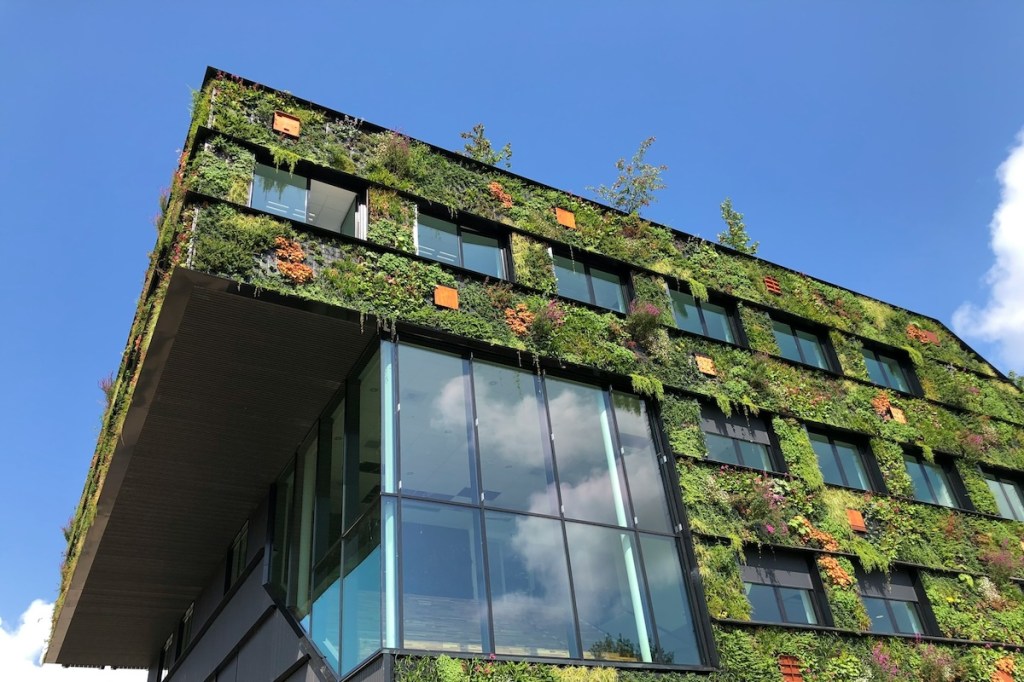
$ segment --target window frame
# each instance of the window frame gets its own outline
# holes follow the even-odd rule
[[[705,440],[705,451],[703,460],[729,466],[733,466],[770,473],[783,474],[788,472],[783,459],[777,437],[772,428],[769,416],[764,413],[756,416],[746,413],[742,416],[747,425],[734,423],[740,420],[738,415],[727,415],[714,404],[701,402],[700,407],[700,428]],[[706,443],[708,433],[732,440],[738,464],[711,458]],[[767,449],[768,462],[771,468],[766,469],[744,463],[743,453],[739,444],[743,442],[764,445]],[[747,429],[756,434],[757,428],[751,425],[752,420],[761,421],[768,443],[727,434],[730,429]],[[721,429],[718,433],[710,432],[705,429],[706,422],[712,422]]]
[[[939,631],[931,605],[917,571],[911,567],[897,566],[891,569],[888,575],[876,572],[869,573],[858,567],[855,573],[857,582],[857,592],[867,611],[866,598],[883,601],[892,624],[897,622],[891,602],[913,603],[921,629],[919,633],[869,629],[868,631],[879,636],[895,636],[912,637],[935,636]],[[906,598],[912,595],[913,599]]]
[[[951,457],[936,453],[933,462],[927,461],[921,452],[915,452],[904,449],[903,456],[905,469],[910,478],[913,490],[911,499],[917,502],[947,509],[957,509],[967,511],[975,511],[967,493],[966,488],[956,469]],[[930,473],[933,467],[937,467],[941,473],[946,484],[953,504],[948,505],[935,501],[920,499],[917,494],[909,468],[909,460],[913,460],[916,465],[920,467],[929,491],[936,500],[935,489]]]
[[[981,472],[991,493],[995,499],[999,509],[999,499],[992,487],[992,483],[998,484],[1002,495],[1008,498],[1005,491],[1006,486],[1012,487],[1016,492],[1020,505],[1024,508],[1024,485],[1018,473],[1007,470],[985,467],[980,467]],[[999,518],[1021,522],[1024,522],[1024,513],[1019,519],[1015,516],[1005,516],[1000,507]],[[1014,506],[1010,499],[1005,499],[1011,510]]]
[[[304,228],[336,236],[367,240],[369,220],[368,209],[369,204],[368,193],[368,185],[362,182],[338,182],[336,178],[325,179],[324,174],[317,168],[299,160],[295,170],[288,175],[304,179],[305,200],[303,209],[304,219],[253,206],[257,175],[260,165],[281,173],[282,169],[274,166],[271,159],[257,155],[252,177],[249,184],[248,199],[246,205],[250,209],[302,224]],[[309,222],[308,212],[310,195],[314,181],[334,188],[353,193],[355,197],[354,234],[348,235],[344,233],[344,219],[337,231]]]
[[[738,312],[737,306],[734,300],[718,296],[709,296],[706,302],[701,300],[694,296],[692,291],[680,286],[672,286],[666,282],[666,288],[669,299],[670,310],[675,328],[683,333],[694,334],[736,346],[747,347],[747,341]],[[680,327],[676,315],[675,302],[673,298],[674,293],[683,294],[691,297],[698,312],[698,317],[702,331],[701,333],[693,332]],[[708,326],[703,305],[705,302],[722,308],[724,312],[727,326],[734,340],[720,339],[708,333]]]
[[[921,397],[922,391],[912,364],[909,358],[905,353],[893,348],[865,342],[862,346],[862,353],[865,359],[865,368],[868,373],[868,380],[875,385],[890,389],[902,393]],[[895,362],[902,372],[907,385],[907,390],[901,389],[893,385],[886,365],[881,361],[882,357]],[[873,356],[873,360],[878,364],[883,374],[889,381],[885,383],[879,383],[872,378],[867,363],[869,353]]]
[[[768,313],[772,326],[773,338],[778,342],[776,324],[785,325],[790,329],[790,335],[795,343],[799,359],[791,358],[784,355],[780,344],[778,357],[790,362],[835,374],[840,374],[840,366],[838,358],[832,345],[826,327],[804,319],[795,317],[769,308]],[[821,351],[825,364],[825,368],[807,361],[799,342],[798,332],[803,332],[814,336]]]
[[[504,281],[513,281],[513,275],[509,233],[484,227],[478,227],[475,220],[466,221],[462,214],[444,217],[433,211],[425,211],[417,204],[416,217],[416,224],[413,236],[415,252],[417,256],[445,266],[457,268],[476,275]],[[455,234],[458,245],[458,255],[459,263],[451,263],[425,255],[420,252],[420,220],[421,216],[451,224],[455,227]],[[466,233],[494,239],[498,244],[502,274],[498,276],[470,268],[465,266],[464,240],[462,236]]]
[[[772,553],[768,554],[748,555],[745,563],[739,564],[741,580],[746,594],[748,585],[760,585],[770,587],[774,594],[782,620],[778,621],[766,620],[756,620],[753,613],[753,603],[750,622],[807,628],[824,627],[832,627],[834,623],[821,578],[811,554],[806,552],[772,549]],[[798,589],[807,592],[816,622],[808,623],[786,620],[786,613],[779,588],[788,589]],[[809,587],[792,578],[792,574],[805,574]],[[763,573],[767,574],[767,581],[759,574]]]
[[[813,442],[812,434],[826,438],[841,474],[844,479],[848,478],[837,451],[835,441],[839,440],[854,446],[858,453],[869,487],[863,488],[845,483],[836,483],[825,480],[825,484],[857,491],[886,494],[887,488],[875,457],[866,438],[861,434],[854,432],[840,430],[811,423],[805,423],[804,427],[813,448]],[[821,469],[820,457],[815,449],[819,469]]]
[[[247,565],[249,521],[246,519],[229,546],[226,558],[225,575],[225,594],[234,586],[246,572]]]
[[[595,309],[603,312],[610,311],[624,315],[628,314],[633,292],[630,285],[630,277],[622,275],[623,266],[619,265],[613,265],[596,264],[590,259],[578,259],[572,255],[566,255],[559,249],[550,248],[549,251],[552,257],[552,269],[556,282],[556,292],[560,297],[590,306]],[[568,260],[582,268],[587,285],[589,300],[585,300],[573,297],[563,293],[559,286],[558,267],[558,259]],[[619,289],[623,306],[622,310],[606,307],[596,302],[597,297],[594,289],[592,271],[595,269],[605,274],[614,276],[618,279]]]

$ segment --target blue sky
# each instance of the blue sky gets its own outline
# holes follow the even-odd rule
[[[63,526],[75,507],[95,443],[103,401],[97,382],[118,366],[155,233],[152,223],[160,190],[168,185],[188,123],[190,96],[210,64],[448,148],[460,148],[459,132],[483,121],[495,143],[513,142],[515,172],[579,193],[615,178],[613,163],[651,135],[658,137],[648,160],[669,165],[665,189],[646,216],[712,240],[722,228],[717,205],[729,195],[768,259],[941,319],[957,321],[974,346],[1004,370],[1024,368],[1024,233],[1024,151],[997,176],[1024,127],[1024,2],[959,2],[566,2],[212,3],[43,3],[0,0],[0,61],[5,77],[0,109],[0,221],[8,242],[0,273],[0,356],[7,360],[0,394],[6,475],[0,478],[0,547],[0,677],[40,634],[18,622],[34,600],[42,600],[26,617],[35,619],[56,596]],[[17,679],[109,679],[103,675],[32,671]],[[983,278],[997,260],[1001,268],[990,283]]]

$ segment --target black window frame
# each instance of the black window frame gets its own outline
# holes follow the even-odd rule
[[[968,511],[975,511],[967,493],[967,489],[955,467],[952,457],[938,453],[934,454],[933,461],[929,462],[921,452],[904,449],[903,454],[905,469],[908,465],[908,460],[913,459],[915,464],[922,467],[922,471],[927,471],[927,466],[934,466],[940,469],[948,486],[954,505],[948,505],[918,498],[915,488],[912,494],[912,499],[920,503],[940,507],[946,509],[958,509]],[[931,478],[926,473],[925,481],[932,496],[937,499]],[[908,469],[907,474],[911,476]]]
[[[595,263],[590,259],[580,259],[571,254],[567,255],[559,250],[551,249],[552,271],[555,277],[557,294],[561,297],[587,305],[601,311],[611,311],[625,315],[629,312],[630,304],[633,299],[629,276],[623,274],[623,267],[612,264]],[[557,262],[559,258],[571,261],[578,266],[583,267],[588,289],[589,300],[584,300],[563,294],[558,285]],[[623,310],[606,307],[596,302],[596,296],[593,284],[593,278],[591,273],[593,269],[617,277],[623,302]]]
[[[750,622],[810,628],[821,627],[832,627],[834,623],[824,588],[812,554],[805,552],[772,549],[771,553],[759,554],[748,552],[745,562],[740,564],[740,571],[745,593],[747,584],[764,585],[772,588],[782,617],[782,621],[756,620],[752,610]],[[785,620],[786,613],[779,588],[798,589],[807,591],[810,596],[810,602],[817,622],[813,623]]]
[[[700,427],[703,434],[717,435],[733,441],[738,464],[711,458],[709,452],[704,453],[704,460],[730,466],[739,466],[754,470],[783,474],[787,473],[777,437],[772,428],[769,416],[763,413],[755,416],[748,413],[727,415],[713,403],[700,403]],[[767,446],[770,470],[745,463],[739,442],[746,442]],[[745,429],[757,436],[759,429],[766,436],[760,440],[740,435]],[[711,432],[705,427],[712,422],[718,430]],[[756,424],[752,424],[756,419],[764,428],[758,429]]]
[[[1017,472],[989,467],[980,467],[981,472],[991,493],[996,497],[995,493],[988,484],[988,481],[993,481],[997,483],[1001,486],[1008,485],[1012,486],[1017,492],[1020,501],[1024,506],[1024,478]],[[1006,516],[1000,511],[997,516],[1004,519],[1024,522],[1024,514],[1019,519],[1015,516]],[[1012,510],[1013,504],[1008,500],[1007,502]]]
[[[245,572],[247,564],[249,521],[246,520],[231,542],[226,556],[225,577],[225,594],[235,585]]]
[[[279,167],[275,166],[272,159],[262,154],[257,153],[249,188],[249,193],[246,206],[252,210],[264,213],[301,224],[304,228],[335,236],[344,236],[365,241],[367,236],[368,224],[362,226],[362,236],[358,217],[360,206],[369,212],[369,185],[362,181],[329,177],[320,168],[299,160],[296,167],[288,174],[305,180],[306,203],[304,212],[307,216],[303,219],[253,206],[253,199],[257,174],[260,166],[268,167],[277,171],[282,171]],[[312,189],[311,184],[314,181],[345,191],[353,193],[355,197],[356,223],[353,227],[354,235],[344,235],[344,220],[337,231],[309,222],[309,195]]]
[[[774,339],[776,333],[775,324],[787,325],[790,329],[790,335],[795,339],[799,359],[783,356],[781,346],[779,352],[782,359],[804,366],[836,374],[840,373],[840,363],[830,340],[827,327],[771,309],[768,311]],[[807,362],[802,349],[798,341],[797,332],[802,332],[813,335],[816,339],[824,357],[826,367],[821,367],[816,364]]]
[[[890,569],[888,574],[877,572],[867,572],[858,567],[856,574],[858,595],[862,601],[866,598],[876,599],[885,602],[886,609],[891,621],[895,624],[897,620],[891,605],[893,601],[913,603],[922,629],[921,633],[893,631],[868,630],[881,636],[898,636],[917,637],[938,635],[939,629],[931,606],[917,570],[909,567],[897,566]]]
[[[887,493],[887,488],[877,461],[865,436],[854,432],[838,430],[814,424],[803,424],[810,440],[812,434],[827,438],[833,454],[844,481],[843,483],[825,482],[829,485],[845,488],[861,492]],[[837,439],[854,446],[857,449],[863,469],[868,480],[869,488],[864,488],[848,484],[846,473],[842,466],[842,462],[837,453],[835,443]],[[815,450],[816,458],[819,454]]]
[[[513,281],[513,274],[509,233],[487,227],[480,227],[474,220],[466,220],[463,214],[444,216],[435,211],[423,210],[422,206],[417,205],[417,211],[414,238],[415,251],[417,256],[445,266],[457,268],[473,274],[503,281]],[[459,251],[458,255],[459,263],[455,264],[424,255],[420,251],[420,216],[452,224],[455,228]],[[464,243],[463,236],[464,232],[493,239],[498,242],[501,258],[502,276],[496,277],[489,273],[482,272],[465,266]]]
[[[735,300],[719,296],[709,296],[706,302],[720,307],[724,310],[728,326],[734,340],[720,339],[709,334],[702,300],[694,296],[693,292],[684,287],[666,284],[669,300],[670,310],[675,328],[684,333],[697,334],[679,326],[675,313],[675,306],[672,297],[673,293],[685,294],[693,298],[697,310],[702,331],[699,335],[703,337],[712,339],[725,343],[743,347],[748,345],[738,312],[738,308]]]
[[[885,377],[889,378],[889,372],[879,358],[884,357],[893,361],[899,366],[904,375],[907,385],[907,390],[900,389],[892,384],[891,380],[885,383],[877,383],[870,375],[868,370],[869,381],[876,385],[899,392],[920,397],[923,393],[909,357],[906,353],[898,349],[865,342],[862,346],[862,353],[866,358],[869,353],[873,355],[875,360],[879,365]]]

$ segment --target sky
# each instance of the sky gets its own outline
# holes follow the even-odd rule
[[[656,136],[647,161],[669,166],[659,198],[645,216],[712,240],[722,228],[718,205],[728,195],[767,259],[940,319],[1004,371],[1024,369],[1024,4],[1016,0],[903,0],[651,2],[325,2],[95,2],[0,0],[0,189],[0,226],[8,237],[0,271],[0,355],[5,361],[0,396],[5,474],[0,480],[0,679],[90,681],[145,679],[141,674],[37,667],[58,582],[65,524],[76,506],[99,429],[104,400],[97,383],[118,367],[151,249],[160,190],[168,186],[188,126],[191,95],[209,64],[446,148],[461,148],[459,133],[482,121],[496,146],[512,142],[514,172],[581,194],[614,180],[616,159],[630,156],[643,138]]]

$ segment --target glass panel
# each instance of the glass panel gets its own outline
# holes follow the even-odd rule
[[[301,473],[299,480],[296,539],[294,560],[295,574],[289,578],[291,586],[289,604],[293,605],[297,617],[308,630],[308,622],[304,621],[310,609],[310,590],[312,543],[312,530],[315,490],[317,442],[315,439],[299,459]]]
[[[612,524],[626,525],[627,521],[623,512],[622,497],[610,434],[604,392],[592,387],[561,380],[548,378],[546,382],[550,417],[563,507],[566,517]]]
[[[250,205],[254,208],[301,221],[306,221],[306,178],[262,164],[256,164]]]
[[[940,465],[921,461],[921,465],[924,469],[926,475],[930,481],[934,492],[934,502],[944,506],[954,507],[956,504],[946,473]]]
[[[349,389],[352,403],[348,419],[355,424],[348,435],[351,451],[346,461],[345,494],[345,528],[350,527],[366,509],[377,504],[381,488],[381,439],[382,435],[380,387],[381,383],[380,354],[376,354],[365,367],[354,386]]]
[[[795,588],[777,587],[782,602],[785,615],[785,621],[790,623],[817,624],[817,618],[813,606],[810,591]]]
[[[917,609],[917,605],[911,602],[901,601],[890,601],[889,604],[893,612],[898,632],[905,634],[918,634],[923,633],[923,630]]]
[[[746,441],[735,441],[739,448],[741,463],[745,466],[769,471],[773,469],[768,447],[763,444]]]
[[[1008,519],[1020,518],[1014,516],[1014,511],[1011,507],[1008,499],[1005,493],[1005,484],[992,478],[986,477],[986,482],[991,492],[995,499],[1001,516]]]
[[[335,232],[342,232],[342,225],[348,216],[353,216],[356,203],[356,193],[315,180],[310,180],[306,220],[308,224]],[[351,234],[354,236],[354,220]]]
[[[701,304],[701,306],[704,316],[704,320],[707,327],[707,336],[735,344],[735,340],[728,312],[724,307],[706,302]]]
[[[670,293],[676,325],[681,329],[694,333],[703,334],[704,332],[695,300],[691,294],[672,290]]]
[[[324,420],[320,426],[331,429],[329,433],[321,432],[321,446],[318,455],[317,469],[314,541],[314,563],[318,562],[341,538],[345,443],[344,432],[344,401],[334,412],[329,420]]]
[[[541,426],[545,408],[538,394],[538,385],[532,373],[477,361],[473,365],[474,383],[485,505],[543,514],[557,514],[558,506],[553,471],[550,460],[547,430]]]
[[[741,464],[737,454],[736,448],[733,439],[716,434],[705,433],[705,440],[708,451],[708,459],[729,464]]]
[[[481,540],[478,511],[474,509],[404,500],[401,509],[401,538],[403,633],[403,646],[410,649],[476,652],[489,650]]]
[[[340,674],[344,675],[381,647],[381,520],[379,509],[374,509],[344,541],[344,552],[342,602],[342,638]]]
[[[616,392],[612,394],[619,437],[635,517],[640,528],[671,533],[672,527],[663,483],[645,404],[633,395]]]
[[[340,574],[341,548],[340,538],[331,551],[314,567],[313,602],[310,617],[310,638],[336,671],[338,667],[340,650],[341,586]]]
[[[455,265],[461,265],[461,259],[459,253],[459,240],[456,226],[450,222],[423,215],[418,216],[417,235],[418,255],[438,261]]]
[[[561,523],[557,520],[487,511],[486,526],[489,578],[493,613],[495,650],[498,654],[579,658],[572,615],[568,576]]]
[[[275,513],[273,536],[273,542],[271,552],[271,584],[278,598],[287,601],[291,544],[292,540],[291,531],[293,515],[293,501],[295,474],[294,468],[290,467],[288,471],[279,478],[276,487],[274,507]]]
[[[585,302],[592,302],[588,281],[584,265],[566,257],[555,255],[553,259],[558,291],[559,295]]]
[[[1010,481],[1002,481],[1002,487],[1008,501],[1011,513],[1008,517],[1020,521],[1024,521],[1024,498],[1022,498],[1021,491],[1018,485]]]
[[[862,597],[864,605],[871,622],[871,632],[881,633],[895,634],[897,631],[885,603],[886,600],[872,597]]]
[[[902,367],[896,359],[880,355],[879,358],[884,365],[890,379],[890,387],[905,392],[909,392],[909,385]]]
[[[912,482],[916,499],[928,502],[934,502],[936,501],[928,485],[925,473],[920,463],[916,458],[905,455],[905,465]]]
[[[796,334],[800,348],[803,354],[805,363],[827,370],[828,366],[820,340],[816,335],[797,329]]]
[[[640,540],[657,631],[657,645],[652,653],[654,662],[681,665],[687,664],[696,665],[700,663],[700,658],[692,612],[675,540],[664,537],[641,534]]]
[[[476,478],[472,463],[472,426],[463,358],[403,344],[399,346],[399,387],[401,410],[399,414],[401,485],[404,494],[477,503]]]
[[[626,308],[621,280],[618,275],[599,270],[591,267],[590,274],[595,297],[594,303],[599,306],[620,312],[625,314]]]
[[[773,321],[773,331],[782,357],[799,362],[803,362],[792,329],[789,325],[777,321]]]
[[[838,461],[835,455],[829,438],[820,434],[808,433],[813,448],[817,456],[818,462],[825,482],[836,485],[847,485]]]
[[[877,360],[874,352],[868,349],[863,349],[863,353],[868,373],[872,382],[880,385],[887,386],[888,382],[884,371],[880,362]]]
[[[746,595],[751,605],[751,620],[762,622],[783,622],[778,600],[773,587],[767,585],[744,582]]]
[[[356,223],[359,206],[359,201],[353,200],[350,206],[342,221],[341,228],[341,233],[346,236],[355,237],[357,236]]]
[[[651,661],[650,639],[647,630],[641,587],[635,562],[632,534],[608,528],[566,522],[569,551],[584,658],[608,660]]]
[[[871,488],[863,463],[863,458],[857,445],[837,440],[834,443],[837,455],[846,477],[846,486],[867,490]]]
[[[463,231],[462,237],[463,267],[487,275],[500,279],[506,279],[503,252],[500,243],[497,239],[471,232]]]

